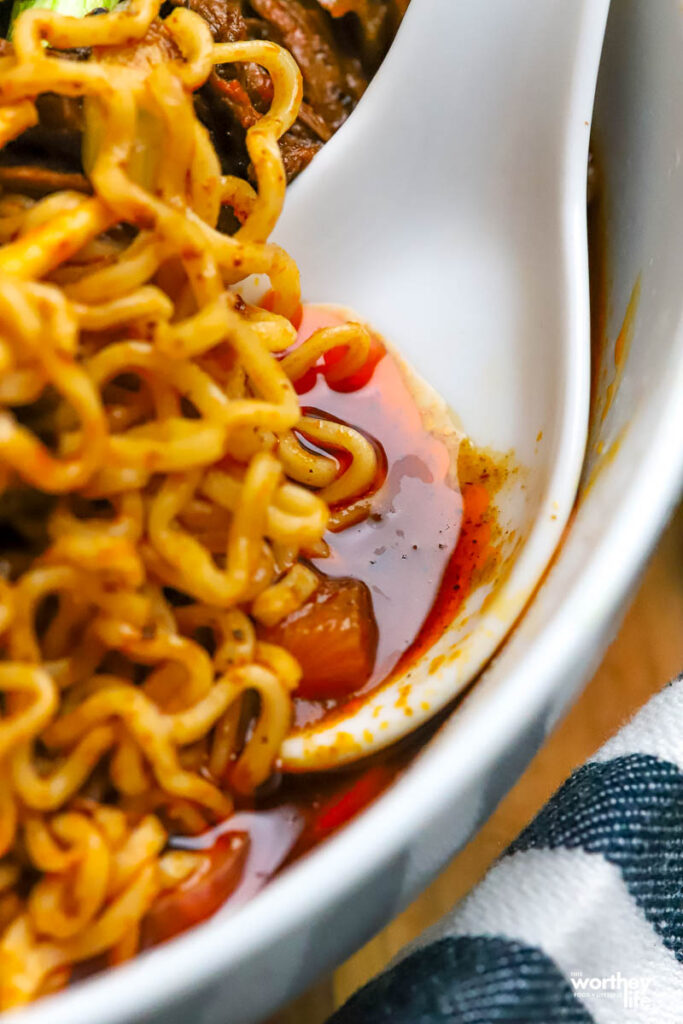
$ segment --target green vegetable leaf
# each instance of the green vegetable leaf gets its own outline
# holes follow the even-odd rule
[[[80,18],[85,16],[95,9],[102,9],[111,10],[119,0],[14,0],[10,21],[10,28],[9,35],[11,39],[12,28],[18,16],[25,10],[37,8],[53,11],[62,15]]]

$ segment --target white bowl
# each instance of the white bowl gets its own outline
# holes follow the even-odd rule
[[[3,1020],[28,1024],[119,1024],[143,1020],[148,1024],[236,1024],[259,1020],[358,948],[424,887],[482,823],[528,763],[597,664],[614,631],[625,600],[679,492],[683,471],[683,22],[679,0],[620,0],[612,6],[598,92],[595,133],[601,145],[607,189],[610,290],[609,338],[616,338],[636,278],[642,279],[632,343],[614,400],[589,453],[577,515],[554,567],[517,630],[463,702],[396,785],[349,827],[282,875],[234,917],[207,924],[116,969]],[[602,380],[603,399],[612,374]]]

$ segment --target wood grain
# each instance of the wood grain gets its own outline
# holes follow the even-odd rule
[[[364,982],[377,973],[404,944],[439,918],[448,909],[480,879],[495,858],[533,816],[575,766],[583,762],[594,751],[655,692],[683,668],[683,506],[670,524],[652,557],[621,628],[596,675],[571,711],[484,827],[426,891],[409,908],[338,969],[274,1018],[268,1024],[320,1024]]]

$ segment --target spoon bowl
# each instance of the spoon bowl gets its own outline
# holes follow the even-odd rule
[[[498,498],[498,521],[506,538],[496,580],[471,592],[449,629],[407,674],[394,676],[344,712],[291,733],[282,747],[283,767],[294,771],[327,769],[375,752],[413,730],[453,699],[491,657],[524,608],[549,563],[572,509],[586,443],[590,374],[589,294],[586,227],[586,165],[596,78],[609,0],[574,0],[570,3],[540,4],[534,0],[505,0],[489,5],[473,0],[413,0],[390,52],[358,109],[291,189],[275,237],[299,262],[306,301],[343,303],[372,325],[444,399],[475,444],[511,454],[518,468]]]

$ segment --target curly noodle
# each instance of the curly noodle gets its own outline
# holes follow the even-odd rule
[[[0,483],[23,533],[43,538],[32,557],[10,556],[0,590],[0,1007],[16,1006],[67,984],[74,965],[104,955],[111,964],[136,954],[143,919],[158,896],[201,872],[201,853],[167,852],[168,829],[200,830],[231,813],[233,793],[250,793],[271,775],[290,722],[299,666],[284,649],[258,641],[253,621],[274,625],[314,593],[319,578],[299,560],[319,548],[333,506],[357,498],[377,470],[373,445],[348,426],[301,416],[293,382],[334,347],[343,354],[331,373],[352,374],[367,359],[369,336],[358,324],[320,330],[292,352],[300,299],[297,267],[286,253],[267,241],[282,207],[286,183],[278,141],[297,119],[302,79],[291,55],[267,40],[214,44],[204,20],[182,7],[161,22],[158,0],[133,0],[110,13],[78,20],[41,9],[26,10],[15,23],[12,53],[2,58],[0,82],[0,145],[38,123],[36,100],[43,93],[82,98],[84,184],[37,199],[9,191],[0,198]],[[273,103],[246,135],[256,188],[223,174],[208,134],[195,115],[193,92],[223,63],[258,63],[272,78]],[[271,287],[267,309],[245,302],[234,286],[253,275],[266,276]],[[300,444],[301,435],[349,452],[346,468]],[[241,225],[232,237],[217,230],[222,207],[228,205]],[[60,51],[87,48],[88,59],[74,60]],[[28,512],[35,491],[46,497]],[[185,596],[171,601],[169,586]]]

